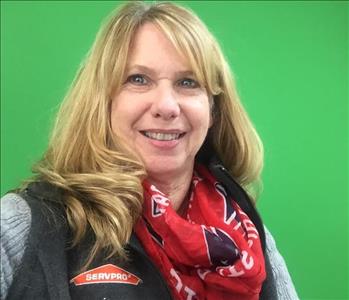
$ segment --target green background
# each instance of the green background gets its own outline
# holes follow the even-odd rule
[[[275,237],[278,246],[286,261],[301,299],[348,299],[348,97],[348,2],[341,1],[297,2],[260,1],[256,2],[184,1],[182,3],[194,9],[218,38],[235,73],[241,97],[265,144],[264,191],[258,204],[265,222]],[[30,167],[40,156],[46,147],[48,135],[55,112],[80,62],[88,50],[103,18],[115,7],[116,3],[111,1],[75,1],[69,2],[1,1],[1,194],[16,186],[30,174]]]

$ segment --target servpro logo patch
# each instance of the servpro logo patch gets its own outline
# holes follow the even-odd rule
[[[112,264],[107,264],[102,266],[101,266],[85,272],[78,275],[70,280],[70,283],[74,283],[76,286],[88,284],[105,283],[122,283],[127,284],[138,285],[141,279],[133,274],[123,269]]]

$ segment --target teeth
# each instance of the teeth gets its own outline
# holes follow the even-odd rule
[[[175,140],[179,138],[180,134],[178,133],[162,133],[148,132],[144,132],[144,135],[148,137],[149,138],[162,141],[166,141]]]

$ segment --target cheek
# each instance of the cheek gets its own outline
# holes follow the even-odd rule
[[[207,131],[207,130],[212,124],[212,118],[209,104],[207,98],[205,98],[192,104],[190,108],[189,107],[191,114],[191,120],[192,126],[196,127],[196,129],[200,129],[202,131]]]
[[[112,129],[115,134],[122,135],[130,123],[131,122],[132,112],[128,106],[127,107],[127,102],[125,98],[121,95],[117,96],[119,97],[115,97],[112,101],[111,110],[111,123]]]
[[[117,99],[113,99],[112,101],[111,108],[110,119],[111,117],[111,126],[114,133],[116,134],[118,130],[119,125],[118,123],[119,117],[117,117],[122,115],[119,111],[118,105],[116,103]]]
[[[147,109],[146,105],[146,101],[141,97],[125,91],[120,93],[119,95],[113,98],[111,106],[111,125],[114,133],[121,135],[125,133],[130,134],[131,131],[134,130],[136,124],[144,115]]]

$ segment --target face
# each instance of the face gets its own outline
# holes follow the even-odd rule
[[[193,73],[187,59],[180,55],[166,37],[155,25],[147,23],[137,31],[132,45],[123,86],[112,98],[111,117],[111,123],[113,131],[119,138],[123,139],[124,143],[139,154],[150,177],[161,179],[164,175],[179,176],[184,172],[192,172],[195,157],[205,138],[211,121],[209,100],[206,90],[200,86]]]

